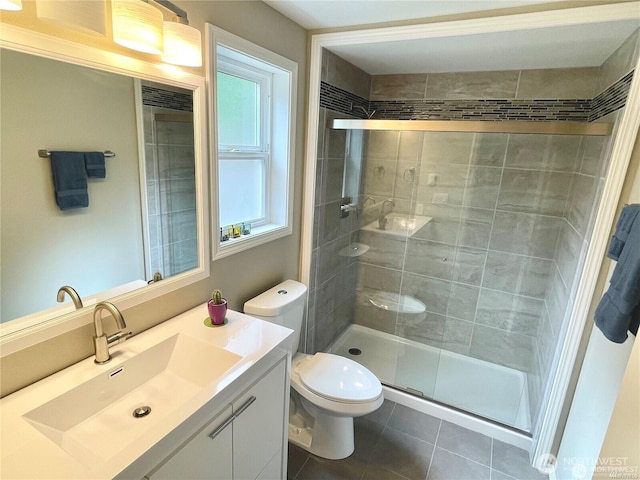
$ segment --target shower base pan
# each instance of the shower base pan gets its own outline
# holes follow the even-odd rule
[[[431,399],[528,433],[531,428],[526,374],[517,370],[405,339],[358,325],[350,325],[328,350],[332,353],[353,359],[373,372],[383,384],[396,387],[420,396]]]

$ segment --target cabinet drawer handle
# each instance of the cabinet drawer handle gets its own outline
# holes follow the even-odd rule
[[[235,415],[232,415],[222,424],[219,427],[209,434],[209,438],[214,439],[229,425],[234,421]]]
[[[239,409],[234,415],[234,419],[240,416],[250,405],[256,401],[256,397],[255,396],[251,396]]]

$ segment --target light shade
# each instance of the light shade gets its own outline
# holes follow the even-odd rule
[[[201,39],[201,34],[199,30],[188,25],[171,21],[164,21],[164,48],[162,60],[168,63],[185,66],[198,67],[202,65]]]
[[[20,0],[0,0],[0,10],[4,10],[17,11],[22,10],[22,1]]]
[[[105,0],[77,0],[70,2],[67,0],[36,0],[36,7],[37,17],[43,20],[52,22],[65,27],[91,34],[106,35],[106,23]]]
[[[156,8],[140,0],[112,0],[112,14],[113,38],[115,42],[125,47],[145,53],[156,54],[161,54],[163,49],[163,14]]]

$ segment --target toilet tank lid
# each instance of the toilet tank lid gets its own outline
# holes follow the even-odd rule
[[[286,311],[294,305],[298,299],[306,294],[307,288],[304,284],[293,280],[286,280],[248,301],[244,305],[244,313],[256,315],[264,317],[270,317],[278,315]]]

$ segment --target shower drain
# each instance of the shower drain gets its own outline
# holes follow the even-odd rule
[[[358,348],[351,348],[348,350],[349,354],[356,356],[361,354],[363,352]]]

